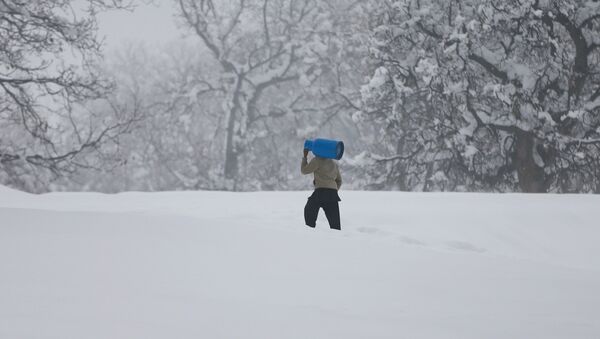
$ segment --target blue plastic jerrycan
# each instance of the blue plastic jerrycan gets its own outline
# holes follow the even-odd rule
[[[319,157],[339,160],[342,158],[344,151],[344,143],[341,141],[326,139],[322,139],[318,138],[313,140],[306,140],[304,144],[304,148],[310,150],[315,156]]]

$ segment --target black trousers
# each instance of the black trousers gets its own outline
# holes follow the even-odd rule
[[[308,199],[304,209],[305,224],[311,227],[315,227],[318,214],[320,207],[324,210],[327,219],[331,229],[341,230],[339,207],[338,201],[342,201],[337,194],[337,190],[318,188],[313,193]]]

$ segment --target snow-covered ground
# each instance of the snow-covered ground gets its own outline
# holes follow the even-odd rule
[[[107,195],[87,193],[57,193],[35,196],[0,187],[0,338],[124,338],[457,338],[461,339],[522,338],[600,338],[600,197],[585,195],[420,194],[392,192],[341,192],[342,232],[330,231],[322,214],[315,230],[303,226],[302,211],[308,192],[269,192],[247,193],[203,192],[134,193]]]

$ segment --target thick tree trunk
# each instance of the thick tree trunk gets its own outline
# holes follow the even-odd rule
[[[238,154],[235,148],[235,142],[233,138],[235,131],[234,129],[235,125],[236,112],[235,109],[232,109],[229,116],[227,130],[225,159],[224,174],[226,179],[236,179],[238,172]]]
[[[235,123],[238,111],[241,108],[240,101],[241,88],[243,80],[241,76],[238,76],[235,89],[233,93],[232,106],[229,113],[227,129],[225,163],[224,174],[226,179],[236,179],[238,174],[238,160],[239,154],[235,144],[234,136],[236,132],[235,127]]]
[[[522,192],[531,193],[547,193],[546,180],[546,176],[543,167],[538,166],[534,160],[535,144],[535,140],[532,133],[519,130],[515,136],[516,138],[514,159],[517,170],[518,178]]]
[[[226,179],[234,179],[237,177],[238,169],[238,155],[234,148],[232,139],[229,134],[227,138],[226,152],[225,165],[224,173]]]

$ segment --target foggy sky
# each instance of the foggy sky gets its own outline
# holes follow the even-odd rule
[[[107,50],[118,48],[124,43],[130,41],[140,41],[150,44],[161,43],[180,38],[182,33],[177,29],[174,18],[175,9],[173,1],[166,1],[162,0],[149,4],[139,2],[133,11],[127,11],[123,10],[103,12],[98,15],[99,36],[104,38],[105,46]]]

